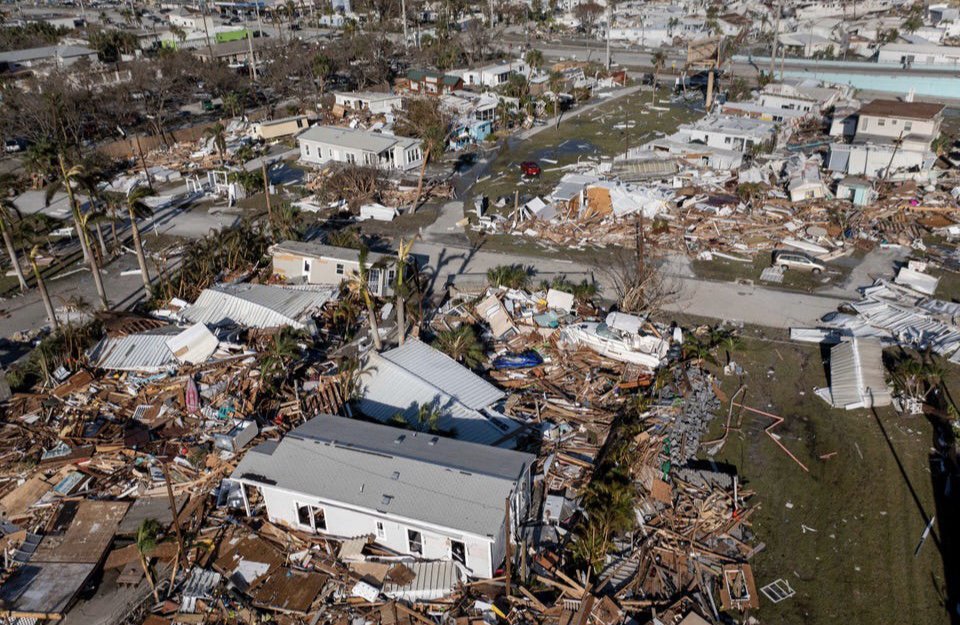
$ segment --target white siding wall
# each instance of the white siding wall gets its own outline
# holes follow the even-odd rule
[[[938,130],[938,124],[933,121],[910,120],[894,118],[885,118],[867,115],[860,115],[857,130],[868,134],[894,138],[898,138],[901,133],[931,136]],[[906,129],[909,124],[909,130]]]
[[[307,496],[299,497],[285,491],[260,486],[269,521],[303,530],[310,530],[299,524],[296,509],[297,503],[319,505],[324,509],[328,533],[335,536],[352,537],[367,535],[377,536],[377,521],[383,523],[383,536],[377,538],[377,542],[400,553],[410,554],[407,537],[407,529],[413,529],[421,533],[423,548],[422,558],[433,559],[450,559],[450,540],[461,540],[466,547],[467,559],[466,565],[475,577],[492,577],[491,550],[491,541],[449,530],[393,519],[387,516],[344,508],[329,504],[324,504],[315,498]]]

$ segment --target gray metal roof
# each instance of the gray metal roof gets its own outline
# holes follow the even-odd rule
[[[360,254],[359,250],[351,248],[339,247],[316,242],[310,242],[287,240],[273,246],[273,252],[277,251],[319,258],[329,258],[358,263]],[[368,263],[373,263],[385,259],[393,259],[393,255],[377,253],[370,251],[368,255]]]
[[[506,417],[489,417],[480,411],[469,408],[433,385],[384,358],[381,354],[372,353],[368,358],[362,378],[362,394],[359,404],[360,410],[368,416],[385,422],[395,418],[399,414],[416,426],[418,407],[425,404],[435,404],[441,411],[438,427],[441,431],[450,433],[460,440],[487,445],[495,444],[520,426]]]
[[[514,481],[535,459],[535,455],[477,444],[431,434],[407,430],[391,426],[330,415],[318,415],[289,434],[307,439],[337,443],[343,446],[375,453],[387,454],[431,463],[460,471],[487,475]]]
[[[519,424],[507,417],[486,409],[503,397],[502,392],[446,355],[414,339],[410,339],[401,347],[381,354],[370,353],[362,377],[362,395],[359,406],[363,413],[380,421],[388,421],[401,414],[415,427],[419,405],[434,404],[441,412],[438,428],[442,431],[451,433],[460,440],[488,445],[497,444],[508,435],[519,428]]]
[[[416,139],[407,138],[360,130],[338,127],[317,125],[310,128],[299,135],[297,139],[316,142],[348,149],[354,149],[380,153],[393,147],[399,143],[405,147],[411,147],[420,141]]]
[[[0,63],[20,63],[55,57],[64,58],[70,58],[97,54],[94,50],[83,46],[65,45],[57,46],[56,45],[17,50],[0,53]]]
[[[328,286],[285,286],[254,284],[224,284],[205,289],[193,304],[182,311],[182,317],[194,323],[204,323],[212,326],[225,325],[233,322],[247,327],[264,328],[287,326],[303,329],[308,316],[319,309],[322,305],[336,297],[338,287]]]
[[[260,445],[248,452],[232,474],[232,478],[311,496],[333,503],[339,503],[387,515],[392,515],[491,538],[498,535],[503,526],[505,502],[515,489],[519,475],[512,479],[452,467],[419,452],[408,457],[398,453],[372,452],[335,441],[316,436],[340,417],[322,416],[308,422],[292,431],[278,443]],[[503,453],[516,453],[515,466],[533,463],[533,456],[465,443],[441,439],[435,444],[439,450],[446,444],[454,447],[478,465],[484,463],[492,467],[504,462]],[[358,427],[353,438],[359,440],[373,428],[389,430],[391,437],[408,436],[398,446],[413,438],[409,431],[350,420],[349,424]],[[342,434],[350,429],[348,424],[338,424]]]
[[[88,358],[94,367],[106,370],[147,372],[153,373],[163,371],[178,364],[166,341],[182,331],[174,326],[167,328],[117,337],[105,337],[88,351]]]
[[[497,402],[505,396],[505,393],[440,351],[431,347],[416,339],[411,339],[395,349],[382,353],[383,358],[397,365],[454,398],[468,408],[479,410]]]

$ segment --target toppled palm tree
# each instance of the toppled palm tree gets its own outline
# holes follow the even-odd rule
[[[53,330],[58,330],[59,324],[53,306],[38,264],[37,257],[39,254],[39,245],[34,245],[28,256],[35,278],[49,322]]]
[[[155,519],[149,518],[143,520],[138,528],[135,543],[140,563],[152,592],[154,597],[155,602],[159,603],[159,599],[158,590],[149,566],[148,558],[148,554],[156,548],[161,528],[159,523]]]

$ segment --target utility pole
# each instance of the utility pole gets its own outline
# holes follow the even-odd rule
[[[252,41],[252,34],[248,28],[247,32],[248,52],[250,57],[251,63],[251,77],[253,81],[257,81],[258,77],[257,64]]]
[[[776,60],[780,25],[781,13],[781,8],[779,0],[774,6],[776,12],[772,48],[771,53],[769,77],[772,81],[776,68]]]
[[[403,27],[404,47],[406,50],[409,44],[408,37],[407,10],[406,12],[406,0],[401,0],[401,18]]]
[[[139,135],[135,133],[135,141],[137,146],[139,157],[147,183],[149,189],[152,191],[154,190],[151,177],[145,159],[140,140]]]
[[[207,19],[207,10],[206,1],[200,2],[201,14],[209,56],[211,62],[215,61],[211,43],[210,40]]]
[[[265,199],[268,216],[268,220],[272,230],[273,226],[273,218],[271,204],[269,185],[269,180],[265,160],[261,160],[261,171],[263,179]]]
[[[607,0],[607,13],[606,36],[606,68],[609,73],[611,66],[611,36],[612,18],[613,14],[612,9],[612,0]]]

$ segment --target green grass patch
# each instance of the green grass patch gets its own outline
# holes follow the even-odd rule
[[[743,348],[731,355],[747,372],[742,379],[720,375],[723,390],[731,397],[743,382],[748,388],[739,399],[746,405],[781,416],[786,420],[774,433],[811,470],[807,473],[793,461],[763,431],[772,421],[764,416],[735,412],[726,445],[714,459],[736,465],[747,488],[755,491],[752,527],[765,547],[753,560],[758,587],[783,577],[797,591],[794,597],[774,605],[762,596],[758,617],[764,622],[784,624],[890,622],[928,624],[949,622],[940,600],[944,590],[944,567],[936,541],[940,524],[915,559],[914,552],[928,517],[936,513],[929,463],[931,427],[923,417],[900,417],[891,409],[846,411],[833,409],[812,393],[815,387],[827,386],[824,356],[819,347],[793,344],[781,339],[783,333],[746,328]],[[723,432],[727,406],[722,416],[713,423],[707,440],[718,438]]]

